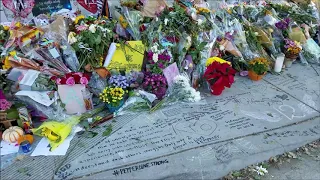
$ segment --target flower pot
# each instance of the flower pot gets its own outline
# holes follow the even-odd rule
[[[264,75],[259,75],[257,74],[253,71],[249,71],[248,75],[250,79],[254,81],[258,81],[262,79],[266,73],[262,74]]]
[[[275,62],[274,69],[275,72],[280,73],[282,69],[285,57],[285,55],[283,54],[279,54],[281,55],[278,55]]]
[[[107,109],[108,107],[109,112],[113,113],[121,108],[124,104],[124,100],[122,99],[119,103],[119,105],[118,106],[114,106],[110,103],[111,104],[106,104]]]
[[[285,59],[284,64],[286,68],[290,68],[292,65],[292,64],[295,60],[296,59],[286,58]]]

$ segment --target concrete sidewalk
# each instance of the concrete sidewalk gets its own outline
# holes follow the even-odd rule
[[[116,122],[106,122],[114,124],[113,133],[107,138],[101,136],[104,128],[95,129],[100,134],[92,139],[76,137],[72,142],[66,157],[26,157],[21,161],[17,162],[1,171],[1,179],[46,179],[50,178],[61,179],[79,178],[86,179],[212,179],[221,178],[233,170],[238,170],[252,164],[266,160],[271,157],[299,147],[320,138],[320,67],[303,66],[296,64],[279,76],[268,74],[261,82],[253,82],[247,78],[238,77],[232,88],[227,90],[220,96],[206,96],[205,101],[195,104],[180,104],[157,111],[153,114],[143,113],[136,115],[128,115],[116,118]],[[16,172],[18,168],[29,167],[28,174]]]

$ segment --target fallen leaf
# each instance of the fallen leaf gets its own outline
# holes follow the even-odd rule
[[[24,174],[28,172],[29,168],[27,167],[23,167],[25,168],[19,168],[17,171],[17,172],[22,173]]]
[[[111,134],[112,130],[112,125],[110,125],[112,124],[108,125],[106,131],[104,131],[102,136],[109,136]]]
[[[91,131],[87,131],[85,134],[87,138],[92,138],[94,137],[99,133]]]

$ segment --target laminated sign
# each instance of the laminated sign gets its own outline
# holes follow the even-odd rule
[[[32,10],[33,16],[36,16],[40,14],[46,14],[56,12],[62,9],[67,9],[71,10],[72,8],[70,1],[71,0],[35,0],[35,2],[36,2],[34,7]]]
[[[107,68],[107,69],[111,70],[113,69],[120,70],[124,69],[128,72],[132,70],[137,71],[141,71],[144,57],[145,46],[142,43],[142,41],[127,41],[127,43],[123,45],[118,44],[111,61]]]

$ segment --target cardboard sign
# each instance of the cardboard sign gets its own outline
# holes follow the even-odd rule
[[[84,113],[86,110],[85,104],[83,98],[83,94],[81,93],[85,90],[85,86],[80,84],[76,84],[72,86],[66,85],[58,85],[58,91],[61,101],[65,104],[65,108],[68,114]]]
[[[117,48],[114,54],[110,63],[107,68],[109,70],[115,69],[116,70],[120,70],[125,69],[128,73],[132,70],[137,71],[141,71],[144,57],[145,46],[142,43],[142,41],[127,41],[128,44],[123,45],[117,44]]]
[[[33,15],[36,16],[40,14],[45,14],[52,13],[58,11],[62,9],[67,9],[71,10],[72,8],[70,1],[71,0],[35,0],[35,2],[36,2],[34,7],[32,10]]]

